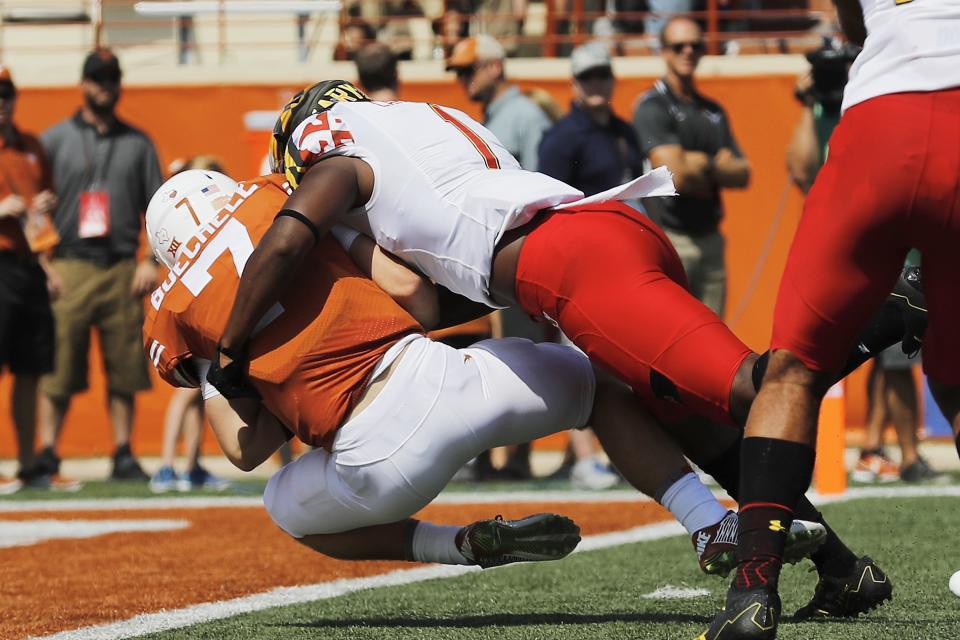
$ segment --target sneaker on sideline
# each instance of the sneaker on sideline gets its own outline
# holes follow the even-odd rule
[[[178,476],[175,470],[170,465],[164,465],[151,477],[149,486],[151,493],[160,494],[178,489]]]
[[[145,482],[149,482],[150,478],[144,471],[137,460],[132,453],[128,443],[117,448],[113,456],[113,465],[110,477],[111,480],[125,480]]]
[[[205,489],[216,491],[224,491],[233,485],[230,480],[216,476],[197,463],[188,473],[181,474],[177,480],[177,487],[180,492],[187,492],[193,490]]]
[[[0,495],[11,495],[23,488],[24,484],[19,478],[11,478],[0,476]]]
[[[949,477],[944,474],[933,469],[925,459],[919,457],[916,461],[905,467],[900,472],[900,477],[904,482],[911,483],[944,483],[949,482]]]
[[[588,458],[576,462],[571,469],[570,478],[572,486],[576,489],[596,491],[605,490],[611,488],[620,482],[620,477],[609,470],[608,466],[594,458]]]
[[[861,452],[860,457],[854,469],[851,473],[851,479],[858,482],[871,483],[878,482],[883,483],[892,482],[900,479],[900,472],[897,466],[886,456],[882,450],[865,450]]]

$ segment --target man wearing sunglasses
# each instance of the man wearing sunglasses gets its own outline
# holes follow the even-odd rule
[[[660,34],[661,55],[666,64],[667,74],[642,96],[635,110],[633,122],[639,137],[642,151],[652,167],[665,165],[672,171],[679,198],[650,198],[643,201],[648,213],[665,231],[679,253],[693,294],[722,317],[726,294],[726,272],[724,264],[724,239],[718,229],[723,212],[720,190],[728,188],[745,188],[749,182],[750,166],[736,143],[726,113],[720,105],[704,97],[697,91],[694,74],[705,49],[702,31],[695,21],[680,17],[669,19]]]
[[[112,479],[149,481],[130,449],[135,394],[150,387],[147,365],[140,342],[143,319],[142,297],[154,288],[158,270],[152,258],[137,259],[143,215],[150,198],[163,181],[155,148],[147,135],[118,118],[115,110],[121,94],[121,70],[117,57],[107,49],[97,49],[86,56],[82,70],[83,103],[74,115],[48,129],[40,138],[52,165],[54,187],[60,199],[53,218],[61,239],[51,264],[64,283],[62,294],[53,304],[57,336],[54,372],[43,379],[40,409],[41,452],[37,461],[49,474],[56,474],[60,464],[55,448],[73,394],[86,390],[89,337],[92,327],[98,328],[108,381],[108,402],[115,444]]]

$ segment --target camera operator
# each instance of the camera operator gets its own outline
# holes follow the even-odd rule
[[[849,69],[861,48],[843,41],[829,40],[821,48],[806,55],[812,69],[798,79],[795,90],[795,96],[805,107],[787,150],[787,168],[792,180],[804,194],[808,192],[820,167],[826,158],[829,139],[840,118],[841,103]]]

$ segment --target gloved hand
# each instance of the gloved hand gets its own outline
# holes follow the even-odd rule
[[[207,374],[207,382],[212,385],[227,399],[246,398],[260,399],[260,395],[252,385],[246,375],[246,369],[249,363],[247,354],[242,351],[231,349],[226,349],[219,346]],[[230,360],[225,364],[221,364],[222,355]]]

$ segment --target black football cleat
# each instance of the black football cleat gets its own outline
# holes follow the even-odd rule
[[[699,636],[696,640],[771,640],[775,638],[781,613],[781,600],[776,590],[768,587],[759,587],[747,590],[738,590],[731,588],[727,595],[727,600],[724,610],[717,614],[708,630]]]
[[[495,567],[517,562],[558,560],[570,554],[581,541],[579,526],[568,518],[554,514],[537,514],[516,520],[506,520],[498,515],[495,519],[478,521],[463,528],[457,538],[458,549],[471,562],[483,568]]]
[[[927,307],[922,288],[921,268],[916,266],[909,266],[904,268],[893,290],[888,297],[886,303],[892,305],[898,309],[902,315],[906,329],[901,345],[903,352],[911,357],[919,351],[927,325]]]
[[[879,606],[892,599],[892,585],[889,579],[870,557],[864,556],[857,560],[853,570],[845,577],[837,578],[826,576],[820,576],[815,592],[809,603],[794,613],[794,620],[805,620],[819,618],[854,618]]]

